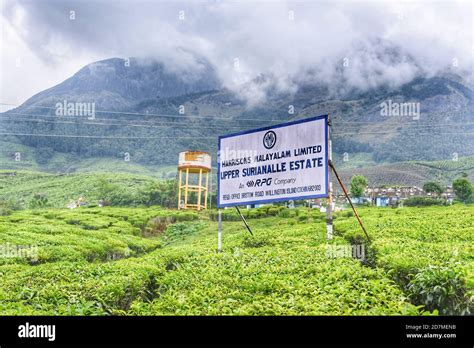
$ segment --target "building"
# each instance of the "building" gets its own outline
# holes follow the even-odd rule
[[[402,201],[414,197],[431,197],[436,198],[437,194],[427,193],[421,188],[416,186],[400,187],[401,186],[386,187],[368,187],[365,191],[365,196],[375,205],[379,207],[393,206],[398,205]],[[440,197],[451,203],[453,201],[454,195],[452,187],[447,187],[444,193]]]

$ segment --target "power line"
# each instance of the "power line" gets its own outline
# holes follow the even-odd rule
[[[120,124],[114,123],[86,122],[78,122],[56,121],[51,121],[39,119],[17,118],[13,119],[3,119],[4,121],[11,122],[15,122],[19,121],[44,123],[59,124],[89,125],[110,126],[136,127],[151,128],[163,128],[184,129],[196,129],[223,128],[227,129],[232,128],[243,129],[243,127],[235,126],[190,126],[182,125],[178,126],[168,125],[150,125],[119,123]],[[447,124],[439,124],[437,125],[413,125],[408,127],[401,127],[409,130],[417,130],[425,128],[430,128],[447,127]],[[463,124],[449,125],[452,127],[470,127],[474,126],[474,123],[467,123]],[[356,132],[356,129],[349,129],[349,131]],[[398,133],[394,129],[392,133]],[[334,134],[339,134],[341,133],[334,132]],[[2,116],[0,116],[0,120],[2,120]],[[362,134],[357,132],[356,134]]]
[[[382,127],[388,129],[387,131],[379,130],[372,132],[359,132],[358,129],[348,128],[350,129],[341,129],[341,132],[333,131],[332,134],[342,135],[349,134],[357,135],[358,134],[383,134],[388,133],[395,134],[399,134],[401,135],[406,134],[406,131],[417,131],[428,130],[434,128],[446,128],[446,125],[417,125],[419,126],[401,127],[396,127],[396,129],[391,129],[388,127]],[[470,124],[461,124],[457,125],[450,125],[451,128],[458,127],[473,127],[474,124],[468,125]],[[403,128],[399,130],[398,128]]]
[[[160,125],[151,125],[129,124],[103,123],[93,122],[79,122],[51,121],[39,119],[34,119],[16,118],[14,119],[3,119],[4,121],[11,122],[35,122],[39,123],[62,124],[85,125],[113,126],[132,127],[155,128],[167,128],[171,127],[174,129],[207,129],[226,128],[224,129],[234,128],[243,129],[242,127],[234,126],[190,126],[182,125],[178,126]],[[333,135],[337,135],[378,134],[400,134],[398,130],[379,131],[369,132],[359,132],[355,129],[348,129],[348,132],[341,132],[333,131]],[[436,125],[413,125],[409,127],[403,127],[405,131],[407,130],[411,130],[415,131],[433,128],[446,127],[445,123]],[[451,125],[451,127],[470,127],[474,126],[474,123],[461,124]]]
[[[150,116],[172,118],[182,118],[191,117],[195,119],[197,118],[202,119],[217,119],[224,120],[233,121],[234,119],[226,117],[220,117],[213,115],[209,115],[205,116],[203,115],[181,114],[177,115],[169,114],[157,114],[147,113],[129,112],[123,111],[101,110],[95,110],[95,112],[100,113],[121,114],[125,115],[140,116]],[[285,120],[262,119],[248,118],[241,118],[239,117],[239,121],[267,122],[280,122]],[[58,109],[54,107],[39,106],[31,105],[26,107],[32,107],[48,109]],[[0,105],[21,106],[19,105],[4,103],[0,103]]]
[[[184,125],[180,123],[172,122],[174,123],[156,123],[153,121],[132,121],[135,122],[147,122],[151,125],[132,123],[113,123],[107,122],[103,123],[99,122],[87,122],[90,121],[100,120],[107,121],[111,120],[106,118],[96,119],[96,118],[83,122],[48,121],[40,118],[50,118],[57,119],[65,116],[53,116],[36,114],[18,113],[11,113],[7,115],[0,115],[0,120],[2,118],[7,121],[23,121],[48,123],[67,124],[79,124],[114,126],[122,126],[143,127],[156,128],[171,127],[175,128],[198,129],[213,127],[235,128],[240,129],[246,128],[244,126],[224,125],[212,125],[204,126]],[[415,124],[407,123],[398,123],[394,124],[388,123],[375,123],[374,126],[381,127],[389,127],[391,126],[399,128],[425,128],[448,127],[466,127],[474,125],[472,122],[466,122],[462,123],[447,123],[431,124],[413,123]],[[24,118],[14,117],[10,114],[29,116],[36,116],[33,118]],[[122,121],[127,122],[127,120],[122,120],[114,119],[114,121]],[[78,120],[77,116],[68,116]],[[11,119],[4,119],[5,117],[13,117]],[[355,131],[355,129],[348,129],[351,131]]]
[[[337,122],[333,120],[332,123],[339,124],[363,124],[361,125],[368,124],[380,124],[378,123],[387,124],[406,124],[408,123],[392,122],[394,123],[384,122],[378,122],[382,120],[368,121],[337,121]],[[394,118],[399,117],[401,121],[411,121],[406,117],[408,116],[392,116],[391,119],[396,119]],[[413,120],[414,122],[410,123],[413,124],[419,124],[420,122]],[[452,123],[448,123],[451,124],[457,124],[454,122]]]
[[[12,122],[22,121],[29,122],[49,123],[54,124],[63,124],[86,125],[112,126],[134,127],[157,128],[167,128],[172,127],[176,129],[208,129],[211,127],[217,127],[215,126],[180,126],[158,125],[147,125],[120,123],[111,123],[89,122],[77,122],[57,121],[53,121],[38,119],[34,119],[16,118],[14,119],[3,119],[3,121]],[[1,121],[1,115],[0,118]]]
[[[94,125],[109,126],[124,126],[152,128],[167,128],[171,127],[177,129],[181,128],[192,129],[206,129],[219,127],[228,129],[231,128],[242,129],[243,126],[217,125],[199,126],[179,124],[159,124],[161,123],[153,124],[119,123],[113,123],[107,122],[103,123],[99,122],[90,122],[94,120],[79,122],[57,121],[50,121],[39,118],[25,118],[15,117],[10,119],[6,119],[3,117],[9,117],[9,115],[0,115],[0,119],[9,122],[23,121],[30,122],[36,122],[58,124]],[[50,117],[58,118],[54,116]]]
[[[49,134],[20,133],[0,133],[0,135],[23,136],[51,137],[79,138],[86,138],[109,139],[178,139],[216,139],[218,135],[205,137],[199,136],[174,136],[162,137],[158,136],[154,137],[142,136],[101,136],[79,135],[71,135]],[[394,132],[358,132],[356,133],[332,133],[335,135],[348,135],[371,134],[394,134]],[[438,133],[441,135],[474,135],[474,132],[446,132],[444,133]],[[432,136],[432,133],[419,133],[417,134],[412,134],[412,136],[424,136],[422,135]]]
[[[29,113],[7,112],[9,114],[4,113],[0,113],[0,116],[4,117],[8,117],[12,115],[34,116],[47,118],[60,119],[67,118],[80,119],[80,116],[73,116],[63,115],[59,116],[46,114],[48,115]],[[191,120],[187,119],[180,122],[168,121],[157,121],[159,122],[151,120],[134,120],[131,122],[144,122],[156,124],[181,124],[185,121],[188,122]],[[98,118],[94,117],[94,118],[90,120],[111,121],[132,121],[128,119],[106,118]],[[229,122],[234,122],[240,121],[235,119],[228,119]],[[278,120],[273,122],[279,122]]]
[[[158,137],[138,136],[102,136],[80,135],[71,135],[49,134],[45,134],[23,133],[0,133],[0,135],[24,136],[50,137],[54,137],[77,138],[85,138],[108,139],[178,139],[176,138],[183,139],[214,139],[217,137],[207,137],[197,136],[199,137],[191,136],[172,136],[164,137],[156,136]]]
[[[220,117],[215,115],[205,115],[181,114],[177,115],[167,114],[142,113],[122,111],[102,110],[95,110],[95,112],[102,113],[106,113],[122,115],[147,116],[165,117],[174,118],[185,118],[190,117],[194,119],[213,119],[234,122],[244,121],[263,122],[270,122],[275,123],[295,120],[299,120],[298,118],[288,119],[266,119],[244,118],[239,117],[239,118]],[[377,125],[378,121],[333,121],[333,125],[344,124],[372,124]],[[55,117],[78,117],[76,116],[70,116],[66,115],[62,116],[55,116],[32,114],[16,113],[9,111],[5,112],[9,114],[16,114]],[[29,105],[28,108],[57,109],[56,107]],[[383,125],[402,125],[403,123],[396,122],[392,124],[384,121]],[[18,104],[0,103],[0,105],[19,106]],[[457,123],[448,123],[446,125],[454,125]],[[142,122],[152,122],[154,121],[143,120]],[[109,119],[100,119],[104,121]],[[5,117],[9,115],[1,115]],[[189,119],[185,120],[189,122]]]
[[[28,113],[20,113],[10,112],[7,114],[0,114],[0,117],[9,117],[13,115],[32,116],[45,118],[60,119],[67,118],[78,119],[78,116],[59,116],[47,115]],[[141,120],[135,120],[131,122],[149,123],[153,124],[162,125],[181,125],[183,122],[163,121]],[[92,120],[101,121],[123,121],[127,122],[132,120],[113,118],[115,119],[107,118],[95,118]],[[239,120],[232,120],[229,122],[236,122]],[[185,120],[188,121],[190,120]]]
[[[332,132],[332,134],[337,135],[364,135],[375,134],[373,135],[380,134],[399,134],[399,132],[395,131],[389,131],[385,132],[365,132],[345,133],[340,133]],[[426,136],[441,135],[449,135],[453,134],[462,135],[470,135],[474,134],[474,132],[444,132],[442,133],[435,133],[437,134],[429,133],[422,133],[410,134],[412,136],[421,136],[428,135]],[[404,133],[403,134],[404,136],[409,134]]]

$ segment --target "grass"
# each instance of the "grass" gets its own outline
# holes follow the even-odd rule
[[[365,242],[354,219],[345,212],[338,213],[335,220],[336,236],[330,243],[326,242],[324,217],[318,211],[309,209],[287,210],[275,207],[244,212],[250,219],[254,237],[250,236],[240,221],[226,220],[223,225],[223,253],[216,253],[217,222],[208,219],[213,213],[180,212],[153,207],[149,208],[81,208],[74,210],[55,209],[16,211],[10,215],[0,217],[0,244],[38,245],[40,257],[38,262],[22,259],[3,258],[0,264],[0,313],[7,315],[37,314],[42,315],[359,315],[414,315],[444,313],[458,313],[472,305],[473,228],[472,224],[473,206],[454,205],[449,207],[386,209],[368,208],[361,209],[361,215],[373,240],[372,245],[365,244],[368,262],[362,262],[350,257],[328,257],[328,250],[335,247]]]

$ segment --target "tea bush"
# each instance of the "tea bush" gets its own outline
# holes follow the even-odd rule
[[[274,244],[271,242],[271,238],[270,236],[266,234],[262,234],[256,235],[244,234],[242,245],[245,247],[253,247],[255,248]]]
[[[446,201],[442,199],[437,198],[421,197],[412,197],[403,201],[403,206],[425,206],[442,205],[446,205]]]
[[[203,225],[200,223],[177,223],[168,226],[165,232],[164,239],[167,241],[173,241],[177,239],[183,239],[187,236],[191,235],[202,229]]]
[[[474,262],[472,258],[474,250],[474,226],[472,222],[473,206],[454,206],[446,207],[404,208],[392,209],[361,209],[364,215],[363,221],[372,239],[372,243],[366,245],[372,253],[374,266],[384,268],[389,276],[407,293],[412,302],[443,314],[469,314],[474,312],[472,295],[474,287]],[[338,220],[335,231],[352,243],[364,243],[365,237],[355,219]],[[431,289],[436,287],[436,293]]]
[[[410,281],[407,287],[409,296],[414,303],[423,304],[429,310],[439,310],[440,314],[449,315],[462,315],[471,313],[473,304],[468,297],[467,291],[466,276],[462,268],[455,264],[454,267],[431,265],[418,271]]]
[[[333,242],[327,243],[324,215],[313,209],[268,208],[256,210],[260,218],[248,219],[254,235],[250,236],[241,221],[226,221],[223,225],[223,252],[217,254],[217,223],[208,219],[217,212],[184,212],[159,208],[116,208],[42,209],[31,211],[13,211],[11,215],[0,217],[0,244],[37,245],[39,250],[38,262],[31,264],[29,259],[0,257],[0,314],[5,315],[380,315],[465,314],[472,313],[473,260],[474,230],[472,223],[473,207],[455,205],[450,207],[402,208],[400,215],[393,209],[359,208],[373,243],[368,244],[355,219],[342,213],[336,222]],[[366,263],[348,256],[328,257],[328,251],[337,245],[350,247],[352,243],[365,245]],[[144,237],[144,233],[154,222],[163,223],[164,231]],[[287,212],[292,216],[286,218],[280,217]],[[250,214],[251,210],[242,209],[243,213]],[[228,215],[236,213],[228,208]]]

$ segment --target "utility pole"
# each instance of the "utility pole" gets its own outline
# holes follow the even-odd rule
[[[326,220],[327,234],[326,238],[330,241],[333,237],[333,192],[331,178],[332,171],[332,167],[329,165],[328,172],[328,194],[326,212]],[[331,129],[331,118],[328,114],[328,164],[332,162],[332,150]]]
[[[221,209],[218,209],[218,252],[221,252],[222,250],[222,214]]]

